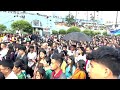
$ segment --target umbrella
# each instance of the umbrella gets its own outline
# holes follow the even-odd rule
[[[77,32],[71,32],[73,33],[69,33],[65,35],[62,39],[68,41],[68,40],[79,41],[77,42],[84,41],[92,41],[92,39],[90,37],[83,33]]]

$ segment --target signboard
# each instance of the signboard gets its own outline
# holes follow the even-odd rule
[[[35,27],[40,28],[42,27],[42,23],[38,20],[33,20],[32,23],[32,27],[33,27],[37,28]]]

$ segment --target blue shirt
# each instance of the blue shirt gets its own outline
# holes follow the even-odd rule
[[[71,77],[74,73],[76,68],[74,65],[72,68],[72,73],[70,73],[70,65],[66,68],[65,73],[65,74],[67,78]]]

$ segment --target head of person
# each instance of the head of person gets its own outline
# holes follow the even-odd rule
[[[2,44],[1,42],[1,49],[3,49],[7,47],[7,45],[4,41]]]
[[[34,46],[30,46],[29,49],[30,52],[32,53],[34,50]]]
[[[67,45],[63,45],[63,51],[67,50]]]
[[[22,61],[23,60],[18,60],[14,62],[13,72],[16,74],[18,74],[23,70],[25,70],[25,66]]]
[[[100,47],[96,50],[92,51],[92,53],[90,53],[89,57],[86,57],[90,60],[91,60],[88,70],[89,77],[92,79],[113,79],[117,78],[120,74],[120,67],[119,69],[120,63],[120,54],[118,50],[111,47],[105,46],[101,46],[103,47]]]
[[[44,69],[43,68],[39,68],[36,72],[35,79],[46,79],[46,73]]]
[[[39,52],[40,59],[44,59],[46,56],[46,51],[43,49],[42,48]]]
[[[41,48],[46,49],[48,48],[48,43],[43,43],[41,46]]]
[[[67,60],[67,66],[66,67],[70,65],[70,71],[72,74],[72,69],[74,65],[75,67],[75,59],[73,55],[71,56],[69,56]]]
[[[92,51],[92,47],[90,46],[86,46],[86,53],[91,53]]]
[[[70,48],[71,51],[74,51],[76,46],[74,45],[73,44]]]
[[[18,48],[18,53],[19,55],[23,55],[25,53],[26,49],[26,47],[24,45],[20,45]]]
[[[51,60],[51,70],[56,70],[61,67],[61,65],[63,61],[63,60],[60,54],[55,53],[55,54],[52,55]]]
[[[26,44],[26,46],[29,46],[30,44],[31,43],[27,41]]]
[[[86,54],[86,52],[84,48],[85,47],[79,47],[78,50],[81,55],[82,53],[82,56]]]
[[[85,66],[86,64],[84,60],[79,60],[76,64],[77,68],[81,70],[85,71]]]
[[[14,49],[12,44],[9,44],[8,47],[8,52],[14,52]]]
[[[2,63],[1,67],[1,71],[4,75],[6,77],[12,72],[13,66],[14,66],[13,61],[9,60],[3,60]]]

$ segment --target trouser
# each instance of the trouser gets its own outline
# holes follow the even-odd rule
[[[33,77],[33,72],[35,71],[31,68],[33,67],[28,67],[26,71],[27,74],[30,74],[31,78]]]

